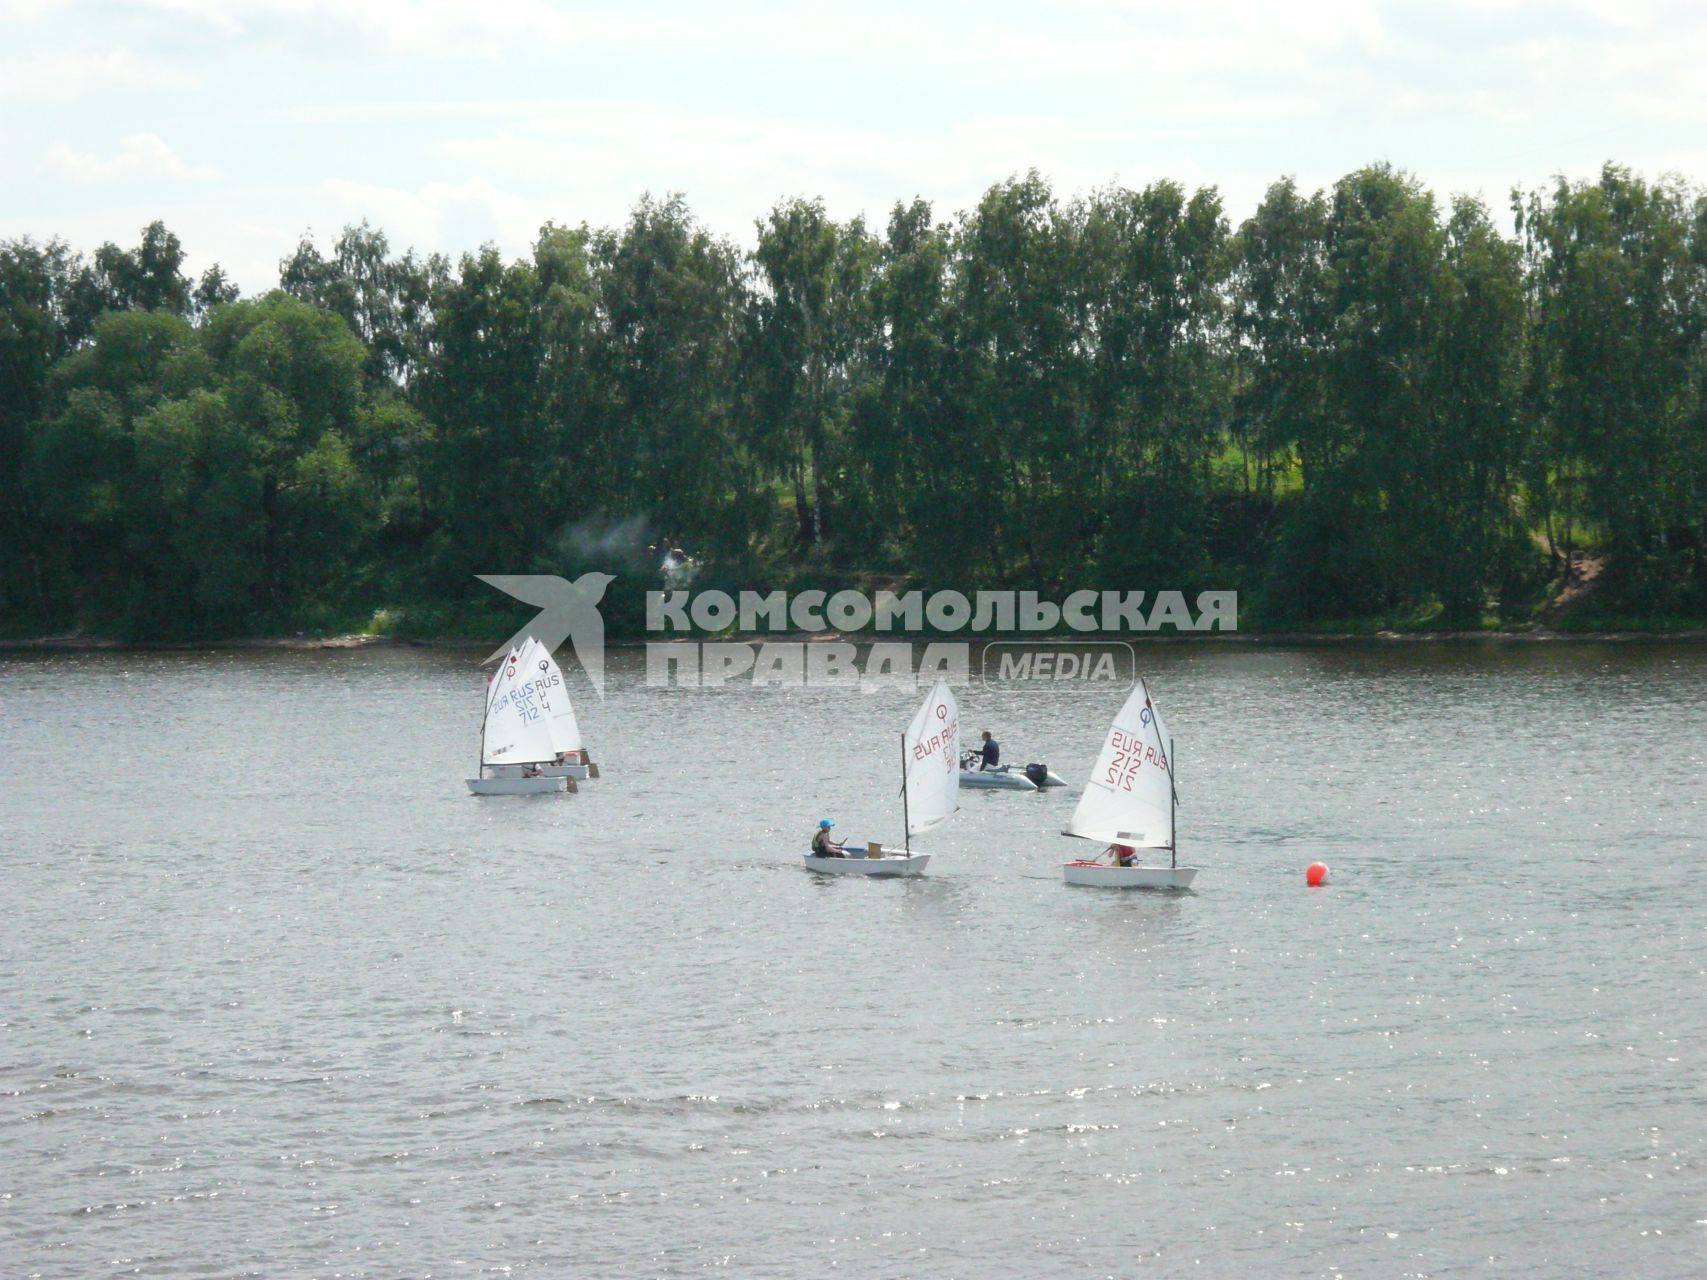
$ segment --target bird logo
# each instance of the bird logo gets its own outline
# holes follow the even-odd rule
[[[476,575],[480,580],[525,603],[539,607],[540,613],[485,659],[488,663],[519,647],[530,635],[552,653],[567,639],[571,641],[575,656],[602,699],[604,690],[605,629],[598,605],[615,576],[596,571],[583,574],[572,582],[555,575]]]

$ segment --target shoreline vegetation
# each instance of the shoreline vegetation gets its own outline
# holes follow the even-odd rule
[[[1624,628],[1567,631],[1535,626],[1501,630],[1239,631],[1192,633],[1065,633],[1055,636],[1028,633],[1022,637],[884,633],[882,641],[920,643],[963,641],[972,645],[1025,643],[1066,647],[1124,642],[1136,645],[1288,646],[1431,643],[1707,643],[1707,626],[1681,626],[1674,630]],[[0,639],[0,652],[61,654],[234,651],[281,652],[345,651],[370,648],[489,649],[493,640],[464,637],[410,637],[386,634],[349,633],[333,635],[254,636],[194,641],[134,641],[84,635],[69,635]],[[756,643],[874,643],[880,638],[869,634],[824,631],[662,637],[658,643],[688,643],[711,640]],[[651,641],[635,638],[607,639],[606,650],[642,649]]]
[[[1282,178],[1236,227],[1215,190],[1164,181],[1059,197],[1036,172],[995,183],[972,208],[944,218],[922,200],[897,202],[882,228],[831,219],[820,200],[784,199],[757,220],[747,246],[708,232],[681,197],[643,198],[619,228],[546,224],[529,252],[509,260],[491,245],[458,257],[399,252],[365,222],[323,246],[307,235],[280,260],[277,288],[245,299],[217,264],[192,281],[177,237],[156,222],[132,249],[107,243],[87,256],[57,239],[0,241],[0,636],[202,645],[244,637],[508,635],[528,617],[477,574],[617,575],[600,608],[613,638],[644,636],[644,593],[677,551],[693,563],[696,590],[1027,590],[1056,601],[1077,590],[1237,591],[1241,631],[1224,639],[1692,634],[1707,625],[1707,193],[1679,176],[1648,180],[1612,163],[1595,179],[1511,194],[1509,220],[1475,197],[1438,198],[1416,177],[1382,163],[1311,193]]]

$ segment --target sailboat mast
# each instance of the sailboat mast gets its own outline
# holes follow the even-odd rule
[[[910,818],[907,783],[907,765],[906,732],[902,731],[901,738],[902,790],[904,814],[904,842],[907,855],[910,859]]]
[[[1169,845],[1171,866],[1177,868],[1177,788],[1174,771],[1174,740],[1170,734],[1165,746],[1165,757],[1169,781],[1170,803],[1170,816]],[[1156,718],[1147,682],[1141,677],[1140,682],[1144,692],[1146,704],[1151,712],[1150,726],[1158,746],[1162,746],[1159,722]]]
[[[1177,790],[1173,782],[1174,740],[1170,734],[1168,745],[1167,759],[1170,782],[1170,846],[1171,866],[1177,869]]]
[[[491,681],[489,678],[485,683],[479,754],[477,765],[477,776],[484,778],[484,745],[486,734],[487,720],[490,709],[490,689]]]

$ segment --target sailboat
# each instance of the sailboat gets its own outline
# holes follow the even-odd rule
[[[548,719],[548,707],[535,656],[544,650],[530,637],[507,655],[488,687],[481,741],[481,776],[466,781],[470,791],[477,795],[526,795],[577,790],[573,778],[544,776],[538,770],[555,761],[557,753]]]
[[[1177,802],[1171,737],[1167,735],[1145,681],[1140,680],[1115,718],[1065,833],[1108,845],[1123,844],[1137,850],[1167,850],[1171,859],[1168,867],[1121,866],[1090,860],[1077,860],[1063,865],[1064,880],[1070,884],[1104,887],[1185,889],[1190,885],[1198,869],[1178,866],[1175,821]]]
[[[550,651],[541,643],[533,642],[533,650],[527,661],[537,673],[536,677],[557,762],[541,766],[540,773],[547,777],[565,777],[580,780],[600,777],[599,767],[590,760],[567,689],[563,674]]]
[[[938,679],[901,736],[901,771],[904,823],[904,850],[895,852],[873,842],[862,851],[850,847],[845,857],[819,857],[807,852],[804,865],[820,873],[892,876],[921,875],[931,855],[911,851],[911,835],[929,832],[944,823],[958,808],[959,710],[955,697],[944,680]]]

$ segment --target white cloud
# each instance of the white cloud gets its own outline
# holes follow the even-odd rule
[[[1707,179],[1707,12],[1696,3],[1649,4],[1636,0],[1201,0],[1189,6],[1162,0],[868,0],[861,11],[772,0],[654,0],[620,9],[606,0],[152,0],[0,0],[0,15],[14,15],[0,57],[0,96],[17,127],[0,131],[0,229],[108,237],[162,215],[195,251],[242,269],[245,287],[264,287],[304,226],[326,235],[365,215],[398,245],[456,254],[492,239],[508,253],[525,252],[542,220],[621,224],[640,193],[682,191],[708,228],[750,244],[753,224],[779,197],[821,195],[836,218],[862,213],[880,227],[894,201],[924,196],[942,218],[973,205],[991,183],[1036,166],[1064,199],[1115,179],[1138,188],[1159,178],[1219,187],[1236,223],[1283,174],[1312,189],[1385,157],[1439,192],[1482,191],[1498,211],[1511,185],[1530,186],[1557,172],[1589,177],[1605,159]],[[224,171],[218,185],[183,182],[209,173],[159,142]],[[111,155],[114,119],[135,135]]]
[[[236,2],[224,3],[219,0],[140,0],[143,8],[175,17],[187,17],[201,21],[221,32],[234,35],[243,30],[239,14],[254,7]]]
[[[70,101],[113,89],[179,90],[194,87],[197,79],[186,71],[144,58],[125,48],[94,52],[85,51],[39,56],[9,58],[0,64],[0,99],[52,102]]]
[[[35,20],[57,10],[62,10],[69,7],[70,0],[0,0],[0,20],[21,22]]]
[[[142,0],[147,8],[177,17],[193,17],[228,35],[250,34],[271,28],[291,31],[300,37],[321,38],[329,31],[350,32],[392,49],[448,55],[490,54],[517,44],[558,43],[574,38],[580,23],[548,0],[364,0],[359,4],[341,0]]]
[[[330,178],[321,184],[320,212],[323,219],[315,231],[321,236],[365,219],[383,231],[397,247],[416,246],[426,250],[442,249],[454,255],[491,241],[511,256],[529,249],[546,217],[537,203],[497,188],[481,177],[458,183],[432,182],[411,190]]]
[[[80,182],[106,182],[143,178],[161,178],[203,180],[219,177],[216,167],[186,163],[163,139],[152,133],[137,133],[122,138],[117,154],[107,158],[77,151],[62,143],[51,148],[44,161],[44,169]]]

